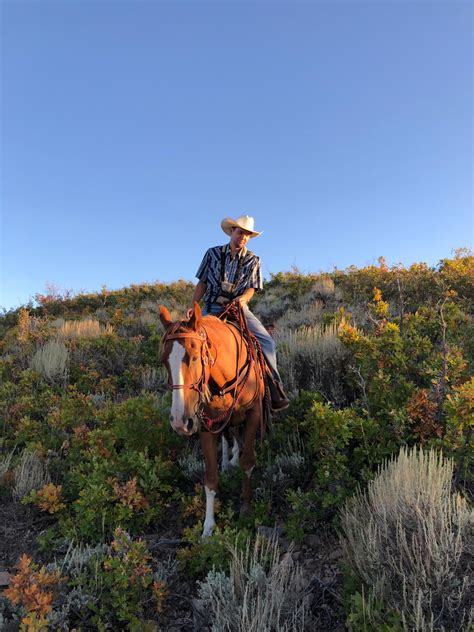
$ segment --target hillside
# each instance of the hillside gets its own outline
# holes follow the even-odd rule
[[[281,373],[292,403],[258,445],[257,466],[253,479],[254,501],[251,516],[239,516],[241,473],[237,470],[221,475],[216,533],[205,541],[200,538],[205,508],[199,442],[174,435],[168,423],[170,401],[165,372],[160,364],[162,329],[158,316],[158,304],[167,306],[174,320],[184,317],[194,286],[186,281],[131,286],[120,290],[73,296],[37,295],[35,303],[0,315],[0,570],[10,573],[10,589],[0,597],[0,628],[15,630],[21,621],[27,630],[174,630],[219,629],[217,596],[236,571],[235,561],[249,546],[254,575],[244,573],[242,558],[240,583],[257,593],[263,585],[267,596],[281,590],[282,620],[268,629],[317,630],[415,629],[467,631],[472,591],[472,553],[466,544],[472,526],[474,386],[474,255],[461,251],[432,268],[422,263],[388,269],[382,257],[378,266],[307,275],[296,270],[274,274],[249,306],[267,327],[273,326]],[[402,590],[388,591],[375,557],[384,552],[348,544],[348,522],[341,510],[356,512],[357,489],[364,490],[401,451],[416,447],[444,457],[425,468],[422,455],[419,462],[434,489],[449,470],[449,481],[428,508],[420,505],[433,522],[433,539],[449,508],[453,534],[429,571],[410,570],[415,605]],[[447,575],[440,589],[436,573],[441,558]],[[370,572],[353,551],[371,557]],[[458,509],[470,519],[462,527],[456,522]],[[444,499],[457,492],[456,510]],[[406,473],[413,465],[400,453]],[[270,581],[271,566],[283,565]],[[243,614],[237,601],[234,620]],[[259,541],[270,536],[269,550]],[[402,545],[392,533],[395,550]],[[402,488],[398,478],[392,496]],[[387,493],[379,503],[391,503]],[[275,587],[276,575],[284,582]],[[357,519],[362,524],[365,508]]]

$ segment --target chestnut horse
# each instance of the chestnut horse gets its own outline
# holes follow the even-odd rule
[[[241,332],[237,327],[212,315],[202,316],[200,306],[195,302],[193,312],[189,320],[173,322],[166,307],[160,306],[160,319],[165,329],[162,360],[167,369],[172,398],[170,421],[172,428],[181,435],[190,436],[199,431],[200,440],[205,463],[206,513],[202,537],[210,535],[215,526],[214,503],[218,482],[217,439],[225,429],[244,425],[243,451],[240,457],[240,465],[245,473],[242,494],[242,512],[249,511],[252,494],[250,479],[255,465],[255,441],[258,429],[264,430],[263,404],[265,395],[264,369],[261,359],[254,349],[250,349]],[[233,447],[234,458],[238,455]]]

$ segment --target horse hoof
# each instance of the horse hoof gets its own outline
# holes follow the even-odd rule
[[[216,524],[212,524],[207,526],[205,524],[204,527],[201,538],[203,539],[211,536],[213,532],[215,525]]]

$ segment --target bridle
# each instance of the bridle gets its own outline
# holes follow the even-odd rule
[[[188,388],[197,391],[200,399],[199,403],[202,403],[204,387],[210,377],[206,375],[206,366],[210,374],[210,368],[214,365],[215,361],[211,354],[210,349],[211,344],[206,331],[202,326],[198,332],[190,332],[188,331],[178,332],[178,329],[182,326],[182,322],[177,322],[163,338],[163,347],[168,340],[178,340],[187,338],[198,339],[201,343],[201,359],[202,371],[199,379],[191,384],[173,384],[169,381],[167,387],[170,390],[176,390]]]

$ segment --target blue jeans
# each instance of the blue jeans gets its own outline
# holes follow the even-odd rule
[[[277,369],[276,346],[272,337],[253,313],[246,306],[243,310],[250,330],[255,336],[259,342],[268,365],[271,370],[274,379],[281,382],[281,378]],[[216,303],[211,303],[209,312],[206,305],[202,311],[203,315],[209,314],[216,315],[222,310],[222,306]]]

